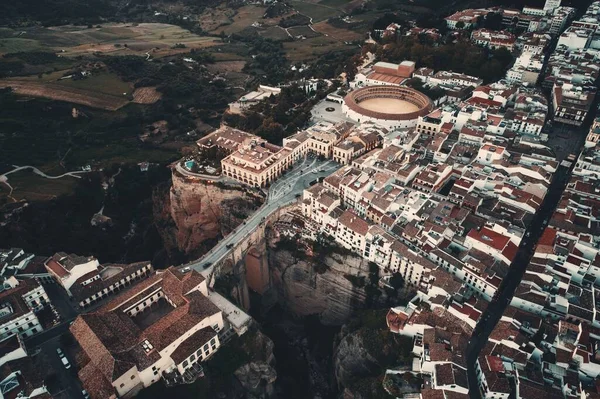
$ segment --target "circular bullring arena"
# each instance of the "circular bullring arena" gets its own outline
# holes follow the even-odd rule
[[[342,110],[347,117],[358,122],[373,122],[388,128],[407,128],[415,126],[419,116],[424,116],[431,112],[433,108],[433,103],[427,96],[420,92],[411,88],[402,86],[368,86],[350,92],[344,99]]]

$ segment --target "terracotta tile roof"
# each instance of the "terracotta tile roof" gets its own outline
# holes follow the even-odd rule
[[[184,274],[174,268],[170,268],[165,271],[154,275],[129,291],[125,292],[117,298],[95,312],[80,315],[69,328],[94,366],[108,381],[113,381],[125,372],[135,366],[142,370],[154,364],[160,357],[159,352],[209,316],[219,313],[219,309],[198,290],[190,291],[203,281],[203,277],[194,271]],[[131,304],[130,297],[141,298],[157,289],[161,289],[170,302],[177,306],[144,328],[135,323],[124,310]],[[143,346],[146,340],[154,347],[148,352]]]
[[[79,371],[78,376],[83,386],[92,399],[103,399],[115,397],[115,389],[102,372],[96,368],[92,362],[89,362]]]
[[[57,275],[61,278],[68,276],[70,273],[63,268],[59,263],[51,259],[46,264],[47,267]]]
[[[487,245],[501,252],[507,245],[510,241],[510,238],[494,231],[486,227],[483,227],[479,230],[474,228],[468,233],[468,237],[470,237]]]
[[[83,300],[109,287],[113,284],[125,278],[129,275],[133,274],[150,264],[150,263],[146,261],[144,262],[138,262],[126,265],[122,264],[117,265],[109,264],[104,265],[97,271],[90,272],[80,278],[71,286],[70,291],[73,296],[76,300]],[[85,286],[80,283],[98,274],[102,275],[103,270],[108,268],[119,268],[121,270],[104,279],[97,279],[85,285]]]
[[[193,353],[207,343],[213,338],[217,336],[217,333],[210,327],[206,327],[199,330],[193,334],[188,338],[181,344],[177,348],[170,356],[177,365],[181,363],[186,359]]]
[[[360,235],[364,236],[368,233],[369,226],[368,222],[363,219],[354,213],[350,211],[346,210],[341,215],[338,220],[339,223],[345,226],[349,229]]]

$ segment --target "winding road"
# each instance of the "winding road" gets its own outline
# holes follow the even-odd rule
[[[78,171],[68,172],[61,175],[55,176],[51,176],[46,174],[37,168],[29,165],[23,166],[11,165],[15,168],[1,175],[0,176],[0,182],[6,185],[10,190],[8,197],[12,199],[12,193],[14,189],[9,183],[8,175],[20,171],[30,169],[37,175],[41,176],[48,179],[59,179],[68,176],[76,178],[81,178],[80,174],[87,173],[86,171]]]

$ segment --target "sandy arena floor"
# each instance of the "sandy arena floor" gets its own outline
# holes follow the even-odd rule
[[[417,106],[407,101],[398,99],[386,98],[374,98],[365,100],[359,103],[360,107],[368,110],[386,113],[396,113],[398,114],[414,112],[420,110]]]

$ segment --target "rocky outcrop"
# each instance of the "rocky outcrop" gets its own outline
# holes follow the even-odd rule
[[[338,384],[344,387],[348,387],[355,379],[370,376],[380,371],[380,365],[377,359],[370,354],[365,345],[363,335],[357,332],[350,333],[345,336],[343,330],[341,334],[343,336],[336,348],[334,355],[334,373]]]
[[[386,370],[391,368],[395,370],[411,370],[413,357],[412,353],[413,343],[412,338],[390,332],[385,320],[387,309],[367,310],[354,317],[342,327],[334,343],[333,364],[335,379],[344,398],[362,399],[367,398],[378,398],[391,397],[384,391],[382,383]]]
[[[163,200],[163,209],[157,212],[162,213],[161,234],[165,243],[171,243],[180,251],[188,255],[200,255],[206,252],[208,246],[227,234],[238,226],[262,204],[263,199],[259,192],[242,186],[220,182],[210,183],[199,179],[183,176],[173,170],[172,184],[167,198]]]
[[[274,368],[264,362],[250,362],[237,369],[234,374],[242,386],[247,392],[247,397],[252,398],[268,398],[272,397],[274,393],[274,389],[273,385],[277,378],[277,374]]]
[[[296,314],[300,316],[318,314],[322,323],[326,325],[341,325],[357,310],[364,306],[366,295],[364,289],[356,286],[344,276],[368,276],[368,262],[357,256],[332,253],[324,257],[318,266],[310,259],[301,259],[294,257],[288,250],[279,250],[275,247],[269,247],[268,256],[272,285],[277,292],[279,301]]]
[[[277,379],[277,373],[275,369],[274,345],[271,339],[265,335],[254,325],[243,337],[244,342],[241,349],[253,360],[235,370],[234,375],[243,392],[241,397],[249,399],[265,399],[274,397],[274,384]]]

